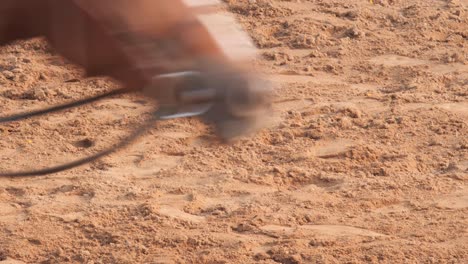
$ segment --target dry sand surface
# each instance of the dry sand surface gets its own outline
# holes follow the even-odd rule
[[[468,263],[468,1],[464,0],[273,0],[228,0],[228,4],[260,48],[262,56],[254,63],[270,76],[275,86],[271,127],[232,145],[214,143],[209,129],[196,120],[175,120],[161,123],[146,136],[125,151],[96,163],[49,177],[21,179],[0,179],[0,259],[0,263],[360,263]],[[148,99],[126,96],[38,119],[0,126],[0,169],[27,168],[49,165],[91,153],[117,140],[143,120],[151,105]],[[112,89],[115,85],[103,79],[84,79],[79,71],[56,55],[47,45],[39,40],[30,40],[0,49],[0,110],[3,114],[55,104]]]

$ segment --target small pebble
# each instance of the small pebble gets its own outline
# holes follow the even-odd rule
[[[6,78],[12,80],[15,78],[15,74],[12,72],[7,70],[2,72],[5,77]]]

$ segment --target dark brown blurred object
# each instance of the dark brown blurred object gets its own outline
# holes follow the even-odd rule
[[[12,115],[0,118],[0,123],[16,121],[64,110],[93,102],[118,94],[128,92],[140,92],[156,101],[158,105],[152,118],[117,145],[93,155],[65,164],[50,168],[19,172],[0,172],[0,176],[20,177],[24,176],[45,175],[69,169],[91,162],[110,154],[130,144],[151,127],[153,121],[166,119],[197,116],[213,126],[221,140],[228,141],[257,129],[258,117],[264,114],[267,104],[265,89],[257,89],[259,85],[245,70],[241,70],[231,59],[238,60],[239,53],[233,52],[229,46],[241,40],[240,51],[246,55],[250,49],[248,37],[244,38],[242,33],[238,35],[230,33],[236,31],[235,22],[226,16],[211,13],[211,9],[201,8],[200,2],[195,3],[196,9],[190,9],[189,4],[195,4],[192,0],[101,0],[5,0],[0,3],[0,45],[19,39],[44,36],[57,51],[72,62],[83,67],[89,76],[104,75],[114,78],[123,84],[123,88],[96,96],[46,109]],[[209,5],[217,1],[209,0]],[[200,11],[204,15],[197,16]]]
[[[55,49],[66,58],[84,68],[89,76],[98,75],[107,75],[120,81],[127,87],[137,89],[144,87],[155,74],[169,72],[175,68],[188,67],[183,64],[191,64],[195,57],[209,57],[223,60],[223,55],[210,35],[183,2],[175,0],[23,0],[2,0],[0,4],[0,44],[8,43],[14,40],[41,36],[45,36]]]

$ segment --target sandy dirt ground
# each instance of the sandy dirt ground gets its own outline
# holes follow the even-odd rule
[[[275,87],[271,127],[232,145],[220,145],[212,141],[211,130],[195,119],[164,121],[129,149],[94,164],[44,178],[0,179],[0,259],[0,263],[352,263],[468,263],[468,0],[289,0],[228,0],[227,5],[252,36],[262,55],[254,64],[270,75]],[[116,141],[141,122],[152,106],[148,99],[128,96],[38,119],[0,126],[0,169],[35,168],[84,156]],[[85,79],[79,70],[59,57],[41,40],[28,40],[0,49],[0,110],[2,115],[72,100],[114,88],[115,84],[100,78]]]

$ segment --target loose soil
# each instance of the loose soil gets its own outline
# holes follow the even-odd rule
[[[262,56],[254,64],[268,75],[275,87],[271,127],[231,145],[218,144],[207,127],[195,119],[166,120],[128,149],[94,164],[47,177],[20,179],[0,179],[0,259],[0,263],[364,263],[468,263],[468,1],[464,0],[314,0],[249,0],[227,0],[227,6],[251,35]],[[126,96],[42,118],[0,126],[0,169],[24,169],[50,165],[88,154],[113,143],[141,123],[152,106],[146,98]],[[0,111],[3,115],[73,100],[115,88],[112,82],[99,78],[84,79],[81,71],[60,58],[44,41],[35,39],[16,43],[0,49]]]

